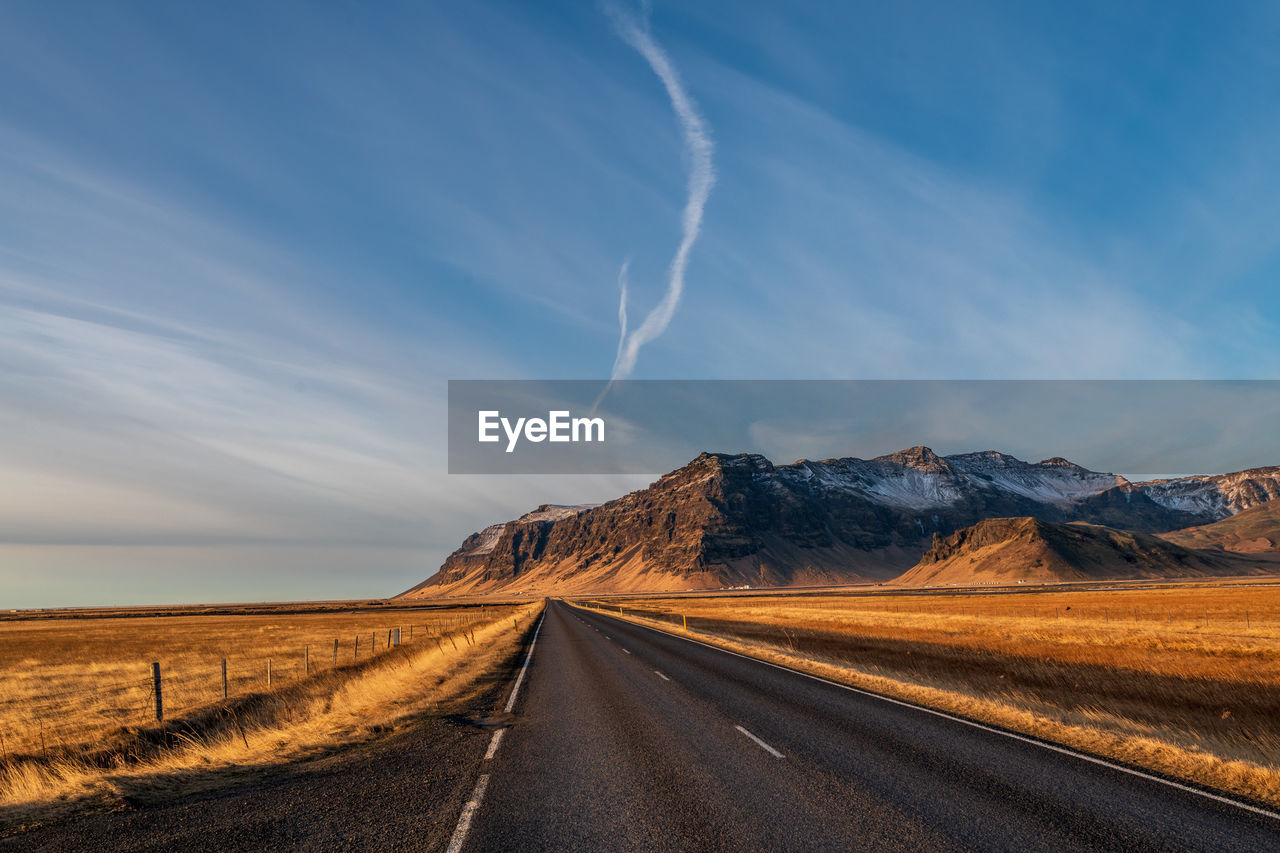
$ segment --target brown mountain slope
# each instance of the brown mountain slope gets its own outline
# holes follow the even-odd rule
[[[917,565],[893,582],[913,586],[969,585],[994,583],[1042,582],[1235,576],[1273,572],[1277,568],[1235,555],[1191,550],[1150,535],[1078,522],[1062,524],[1031,518],[1001,518],[987,520],[944,537],[935,535],[933,546]]]
[[[870,460],[850,457],[776,465],[756,454],[705,453],[640,490],[598,506],[544,506],[513,521],[496,524],[470,535],[433,576],[402,595],[413,597],[486,593],[663,591],[748,585],[755,587],[851,583],[892,579],[917,563],[936,535],[946,536],[989,518],[1032,517],[1055,523],[1080,521],[1152,534],[1214,522],[1247,506],[1280,496],[1280,468],[1136,484],[1114,474],[1094,472],[1056,456],[1033,464],[993,450],[940,456],[922,445]]]
[[[1275,559],[1280,559],[1280,503],[1271,502],[1258,505],[1217,522],[1201,526],[1188,528],[1159,535],[1163,539],[1186,548],[1219,550],[1260,556],[1269,554]]]
[[[775,586],[884,580],[895,576],[915,562],[927,541],[913,515],[855,497],[818,502],[809,490],[790,489],[776,480],[771,462],[757,455],[703,454],[686,466],[665,475],[649,487],[603,504],[548,518],[540,511],[472,535],[449,557],[436,575],[402,595],[413,597],[462,594],[538,592],[669,591],[749,584]]]

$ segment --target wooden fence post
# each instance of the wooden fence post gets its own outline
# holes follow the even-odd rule
[[[161,677],[160,664],[153,661],[152,666],[153,689],[155,700],[155,713],[157,721],[163,721],[162,681]]]
[[[353,655],[353,660],[358,660],[359,650],[359,636],[358,633],[355,637],[353,646],[354,650]]]
[[[266,677],[268,690],[272,685],[272,660],[268,657],[266,664]]]
[[[401,628],[393,628],[393,644],[397,647],[401,645]]]
[[[222,690],[223,699],[225,702],[228,698],[227,659],[222,659],[221,664]]]
[[[304,646],[304,674],[309,675],[309,643]]]
[[[335,637],[333,645],[333,665],[336,666],[337,665],[338,657],[339,641]]]

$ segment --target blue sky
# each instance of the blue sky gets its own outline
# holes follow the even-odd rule
[[[395,593],[428,575],[467,532],[545,501],[597,501],[644,483],[634,478],[449,478],[445,473],[443,397],[447,378],[607,378],[618,346],[618,270],[628,258],[633,323],[662,299],[686,204],[688,145],[661,79],[618,30],[617,15],[643,22],[641,7],[570,3],[6,4],[0,12],[0,462],[0,605],[366,596]],[[1271,4],[752,4],[653,4],[647,24],[709,131],[715,177],[671,324],[637,354],[635,378],[1267,378],[1280,368],[1280,167],[1280,15]]]

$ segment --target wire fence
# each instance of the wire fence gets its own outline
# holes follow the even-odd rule
[[[63,661],[43,667],[33,661],[0,674],[0,763],[18,756],[46,756],[78,752],[116,733],[176,719],[229,700],[279,689],[307,678],[359,666],[408,645],[434,644],[441,650],[453,650],[473,641],[476,628],[507,614],[498,608],[478,608],[473,612],[441,614],[393,626],[368,627],[338,636],[322,636],[315,627],[290,640],[275,635],[269,642],[240,641],[220,657],[185,653],[177,642],[173,654],[154,660],[99,662],[79,666]]]

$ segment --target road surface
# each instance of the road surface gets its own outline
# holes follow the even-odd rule
[[[1280,821],[1063,753],[867,695],[599,614],[550,604],[515,711],[515,721],[480,771],[487,781],[461,845],[462,850],[798,850],[1280,850]]]

